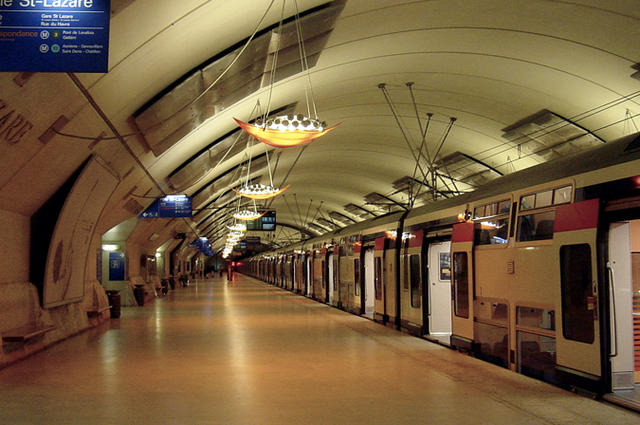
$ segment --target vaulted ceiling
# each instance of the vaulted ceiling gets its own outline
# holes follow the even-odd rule
[[[237,202],[230,189],[247,180],[247,161],[252,158],[250,181],[269,183],[269,167],[274,185],[291,185],[283,195],[264,205],[276,210],[281,234],[271,236],[281,244],[336,228],[390,211],[467,191],[496,177],[606,142],[638,129],[640,106],[640,9],[636,0],[597,1],[515,0],[297,0],[310,70],[301,73],[295,27],[296,2],[279,0],[113,0],[108,74],[39,74],[32,76],[1,75],[2,98],[33,117],[37,137],[64,115],[68,119],[47,144],[26,142],[20,153],[6,152],[7,166],[0,173],[0,207],[28,215],[48,198],[90,151],[104,157],[122,179],[103,224],[103,232],[125,220],[160,194],[184,193],[194,196],[194,208],[199,211],[190,224],[175,220],[175,226],[217,238],[223,230],[220,225]],[[310,79],[319,118],[331,125],[343,122],[336,130],[305,147],[278,149],[246,141],[232,118],[250,121],[266,110],[307,114],[304,88]],[[280,40],[277,68],[272,74],[275,41]],[[26,166],[42,170],[39,177],[24,170]],[[28,189],[34,194],[28,201],[19,195]],[[14,83],[19,76],[30,80],[22,85]],[[58,157],[57,165],[46,161]]]

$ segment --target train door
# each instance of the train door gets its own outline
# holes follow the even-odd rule
[[[396,325],[397,313],[396,314],[397,305],[396,292],[397,294],[396,272],[395,267],[397,267],[396,262],[396,255],[395,242],[389,242],[390,248],[384,251],[382,270],[382,281],[384,308],[384,321],[389,324]]]
[[[338,283],[339,289],[338,288],[339,298],[339,308],[348,311],[350,303],[351,283],[353,279],[353,274],[352,257],[346,255],[341,248],[339,260],[339,279]]]
[[[332,305],[339,306],[340,296],[339,287],[340,289],[339,280],[340,275],[339,268],[339,252],[340,248],[336,245],[331,256],[332,269],[332,278],[331,282],[332,288]]]
[[[311,255],[306,255],[306,266],[307,264],[306,271],[305,290],[304,295],[308,297],[312,296],[311,295],[312,289],[313,265],[313,259]]]
[[[295,268],[296,266],[296,293],[302,294],[304,289],[304,275],[305,271],[304,264],[304,257],[299,254],[296,257]]]
[[[451,292],[452,326],[451,345],[461,350],[472,351],[474,336],[474,322],[473,301],[474,289],[473,256],[474,226],[473,222],[454,224],[451,243],[452,281]]]
[[[427,308],[424,310],[427,316],[428,330],[430,336],[446,344],[450,344],[451,326],[451,276],[450,255],[451,245],[450,241],[443,241],[429,244],[428,253],[428,273],[427,296]]]
[[[327,302],[332,305],[334,301],[334,254],[332,253],[328,255],[327,264],[328,268],[327,291]]]
[[[411,333],[416,335],[423,336],[423,279],[424,275],[422,269],[424,263],[423,252],[424,233],[422,229],[402,236],[406,238],[405,247],[401,260],[401,278],[402,282],[401,303],[401,325]]]
[[[299,279],[298,272],[298,263],[297,254],[292,257],[291,271],[292,275],[292,291],[297,292]]]
[[[361,268],[362,270],[360,253],[359,251],[353,259],[352,258],[353,264],[353,278],[349,296],[349,304],[348,311],[349,311],[355,314],[362,314],[361,308]]]
[[[374,251],[374,247],[367,247],[364,252],[364,289],[363,293],[364,303],[364,315],[373,320],[374,314],[375,286]]]
[[[640,383],[640,253],[640,219],[629,222],[619,222],[611,223],[609,229],[608,258],[607,268],[609,273],[610,320],[612,345],[609,356],[611,360],[611,379],[613,391],[634,390],[635,384]],[[634,336],[634,323],[637,328]],[[634,351],[634,342],[638,344]]]
[[[319,301],[324,301],[325,295],[323,291],[324,283],[324,258],[319,252],[315,252],[314,257],[312,264],[312,298]]]
[[[375,240],[373,273],[374,285],[374,320],[381,323],[386,323],[388,319],[386,308],[386,303],[387,301],[384,295],[384,283],[383,266],[385,255],[386,238],[382,237]]]
[[[553,243],[559,258],[560,281],[556,288],[556,308],[561,312],[558,323],[560,328],[556,335],[556,371],[561,380],[570,382],[580,379],[580,386],[596,390],[601,379],[600,324],[597,303],[598,292],[596,258],[597,252],[596,243],[599,207],[599,199],[590,200],[558,206],[555,213]]]

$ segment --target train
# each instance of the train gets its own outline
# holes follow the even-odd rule
[[[519,373],[564,387],[599,395],[633,388],[640,378],[640,132],[569,157],[559,158],[497,179],[471,192],[408,210],[380,216],[286,247],[240,261],[238,271],[273,285],[461,351]]]

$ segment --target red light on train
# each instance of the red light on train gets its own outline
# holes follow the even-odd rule
[[[634,185],[634,189],[640,189],[640,176],[636,176],[632,178],[632,180]]]

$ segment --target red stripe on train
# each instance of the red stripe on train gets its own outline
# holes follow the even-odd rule
[[[419,247],[423,246],[422,245],[423,240],[424,236],[424,230],[419,230],[411,233],[408,244],[410,248]]]
[[[472,242],[474,239],[474,222],[465,222],[463,223],[458,223],[453,225],[453,230],[451,243],[463,242]]]
[[[557,206],[554,224],[554,233],[587,229],[596,228],[598,224],[599,212],[599,199],[594,199],[575,203]]]

